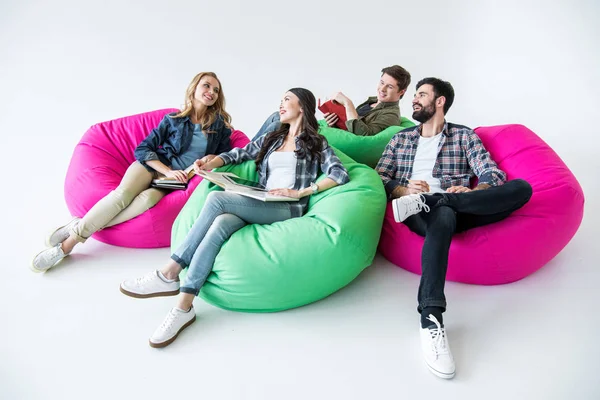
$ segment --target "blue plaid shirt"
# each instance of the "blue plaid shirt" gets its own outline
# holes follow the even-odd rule
[[[470,187],[470,181],[472,177],[477,176],[480,184],[484,183],[493,186],[502,185],[506,180],[506,175],[495,163],[477,135],[473,130],[467,127],[445,122],[438,148],[438,155],[433,169],[432,176],[440,180],[441,187],[445,190],[452,186],[463,186]],[[387,193],[390,198],[394,189],[399,186],[407,186],[411,176],[422,125],[400,131],[394,135],[386,147],[376,168],[383,182]]]
[[[321,154],[322,162],[316,159],[306,158],[297,158],[295,183],[293,189],[300,190],[309,187],[311,183],[317,179],[320,170],[339,185],[345,184],[350,180],[347,171],[325,139],[324,144]],[[226,164],[239,164],[245,161],[256,159],[267,135],[263,135],[255,141],[252,141],[242,148],[235,148],[228,152],[218,155]],[[268,159],[271,154],[283,145],[284,138],[281,138],[270,147],[266,153],[262,163],[258,168],[259,181],[261,185],[266,186],[268,175]],[[305,196],[297,202],[289,202],[291,211],[293,217],[300,217],[305,213],[308,206],[308,200],[309,196]],[[299,150],[298,138],[296,138],[296,149]]]

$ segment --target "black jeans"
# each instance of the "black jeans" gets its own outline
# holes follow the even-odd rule
[[[444,291],[448,261],[448,255],[452,237],[455,233],[501,221],[528,202],[532,194],[532,189],[529,183],[519,178],[508,182],[503,185],[483,190],[464,193],[438,193],[424,196],[430,208],[430,213],[423,211],[406,219],[404,223],[414,232],[425,238],[422,254],[422,273],[418,293],[418,310],[419,314],[424,307],[440,307],[446,309],[446,302]]]

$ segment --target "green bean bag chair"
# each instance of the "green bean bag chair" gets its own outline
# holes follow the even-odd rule
[[[350,182],[344,185],[335,187],[311,197],[308,210],[304,216],[268,225],[248,225],[233,234],[218,254],[212,271],[198,296],[206,301],[224,309],[249,312],[273,312],[301,306],[321,299],[344,287],[359,275],[361,271],[371,264],[378,245],[386,204],[385,192],[379,176],[374,170],[354,161],[336,149],[337,154],[349,172]],[[172,250],[176,249],[182,242],[197,218],[210,191],[222,189],[205,180],[196,189],[176,219],[172,229]],[[218,171],[229,171],[247,179],[258,180],[254,162],[246,162],[240,165],[221,167]],[[183,278],[187,270],[181,272]]]
[[[356,161],[367,165],[373,168],[376,166],[387,144],[396,133],[404,129],[415,125],[412,121],[405,117],[401,117],[400,125],[390,127],[373,136],[359,136],[347,131],[327,126],[325,120],[319,121],[319,132],[326,137],[330,145],[342,151]]]

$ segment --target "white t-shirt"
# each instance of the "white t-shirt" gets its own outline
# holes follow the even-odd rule
[[[295,181],[297,160],[295,154],[292,150],[291,152],[272,152],[268,159],[268,177],[266,187],[268,190],[285,188],[290,189],[294,188]]]
[[[440,180],[433,177],[432,173],[438,154],[438,147],[442,136],[441,132],[433,137],[424,137],[420,136],[412,170],[411,180],[423,180],[427,182],[430,188],[430,193],[434,193],[445,192],[441,187]]]

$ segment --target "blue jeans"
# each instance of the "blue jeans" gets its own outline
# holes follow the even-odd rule
[[[424,196],[430,208],[430,213],[423,211],[406,219],[404,223],[411,231],[425,237],[422,253],[422,273],[418,293],[418,310],[419,314],[425,307],[439,307],[445,310],[447,305],[444,290],[448,261],[449,249],[454,233],[461,232],[466,230],[500,221],[504,219],[527,203],[532,195],[532,189],[528,182],[517,178],[502,185],[479,191],[473,191],[465,193],[438,193]]]
[[[252,141],[256,141],[260,137],[266,134],[276,130],[281,127],[280,117],[279,112],[275,112],[269,116],[263,124],[257,133],[252,139]]]
[[[187,275],[181,285],[180,291],[186,293],[197,295],[212,270],[215,259],[223,244],[232,234],[247,224],[268,224],[289,219],[292,217],[288,202],[265,202],[229,192],[214,191],[209,194],[198,218],[183,242],[171,257],[176,262],[183,268],[188,268]]]

